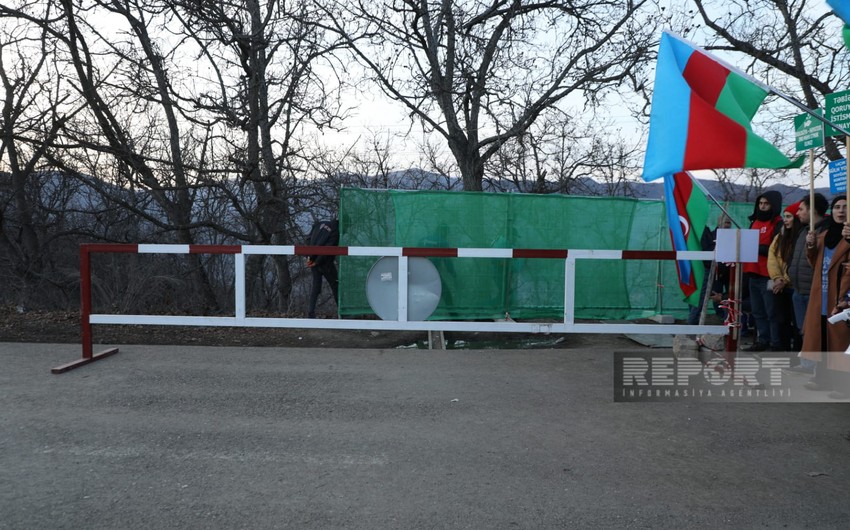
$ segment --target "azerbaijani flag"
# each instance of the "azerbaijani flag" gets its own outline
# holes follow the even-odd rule
[[[801,167],[803,156],[792,162],[772,145],[751,130],[751,120],[769,92],[766,87],[745,74],[725,64],[690,43],[664,31],[660,43],[650,117],[650,130],[644,165],[643,180],[648,181],[685,170],[756,167],[761,168],[778,168]]]
[[[708,219],[710,205],[704,193],[693,181],[691,176],[685,171],[674,174],[664,175],[665,206],[673,249],[677,251],[691,250],[696,251],[702,250],[700,240]],[[704,266],[701,261],[680,260],[676,262],[680,287],[684,296],[684,301],[693,306],[699,306],[700,291],[705,274]]]
[[[850,50],[850,0],[827,0],[827,3],[835,14],[844,22],[842,33],[843,39],[846,47]]]

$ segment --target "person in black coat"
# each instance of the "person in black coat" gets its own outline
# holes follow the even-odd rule
[[[335,255],[310,255],[307,260],[307,266],[312,272],[312,282],[308,308],[308,318],[315,318],[317,301],[322,289],[322,278],[326,279],[333,293],[334,301],[338,303],[338,274],[335,264]],[[309,241],[309,246],[339,246],[339,220],[315,222],[310,232]]]

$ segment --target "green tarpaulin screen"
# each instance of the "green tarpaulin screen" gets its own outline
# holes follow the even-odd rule
[[[375,190],[343,188],[340,201],[341,245],[350,246],[643,250],[671,250],[663,201],[613,197],[590,197],[474,192]],[[443,297],[431,318],[442,320],[468,320],[505,318],[506,313],[516,319],[563,319],[565,262],[561,259],[430,258],[441,275]],[[683,319],[688,311],[677,282],[675,261],[636,260],[576,260],[576,319],[632,319],[666,313]],[[378,257],[344,257],[340,258],[340,316],[373,314],[366,297],[366,276]],[[739,202],[727,207],[734,220],[746,229],[753,205]],[[720,210],[714,205],[708,226],[715,227]]]

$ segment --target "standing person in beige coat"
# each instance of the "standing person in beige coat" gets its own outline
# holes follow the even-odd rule
[[[792,351],[799,352],[802,346],[800,342],[800,334],[794,318],[792,299],[793,290],[797,287],[792,284],[788,271],[794,251],[795,242],[802,226],[796,215],[800,206],[800,201],[787,206],[783,212],[780,233],[776,235],[769,249],[767,262],[770,281],[769,285],[774,296],[774,312],[770,315],[771,335],[775,334],[779,339],[780,351]]]
[[[817,236],[811,233],[806,235],[807,256],[814,270],[811,293],[805,319],[802,356],[817,363],[814,378],[805,385],[807,389],[821,391],[833,390],[829,397],[840,399],[845,397],[847,379],[850,375],[850,356],[843,354],[850,343],[850,327],[842,323],[832,325],[827,322],[828,317],[848,307],[848,294],[850,290],[850,226],[845,225],[847,218],[847,201],[843,195],[832,200],[830,220],[825,230]]]

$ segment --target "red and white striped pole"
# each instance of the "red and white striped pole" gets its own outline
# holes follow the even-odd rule
[[[684,260],[699,261],[714,258],[714,253],[698,251],[571,249],[448,248],[412,247],[345,247],[277,245],[101,244],[84,244],[80,250],[80,304],[82,359],[53,369],[53,373],[62,373],[118,352],[118,347],[93,354],[92,324],[166,325],[344,329],[472,331],[544,333],[581,333],[672,334],[719,333],[728,329],[721,326],[614,324],[575,323],[575,266],[577,260]],[[411,257],[476,258],[528,258],[565,260],[564,322],[503,322],[407,321],[407,260]],[[378,257],[389,256],[399,258],[398,320],[382,320],[340,319],[321,321],[299,318],[277,318],[247,317],[245,307],[245,254],[272,255],[321,255]],[[91,255],[95,253],[188,254],[234,254],[235,315],[230,317],[92,314],[92,274]],[[741,280],[735,283],[735,299]]]

